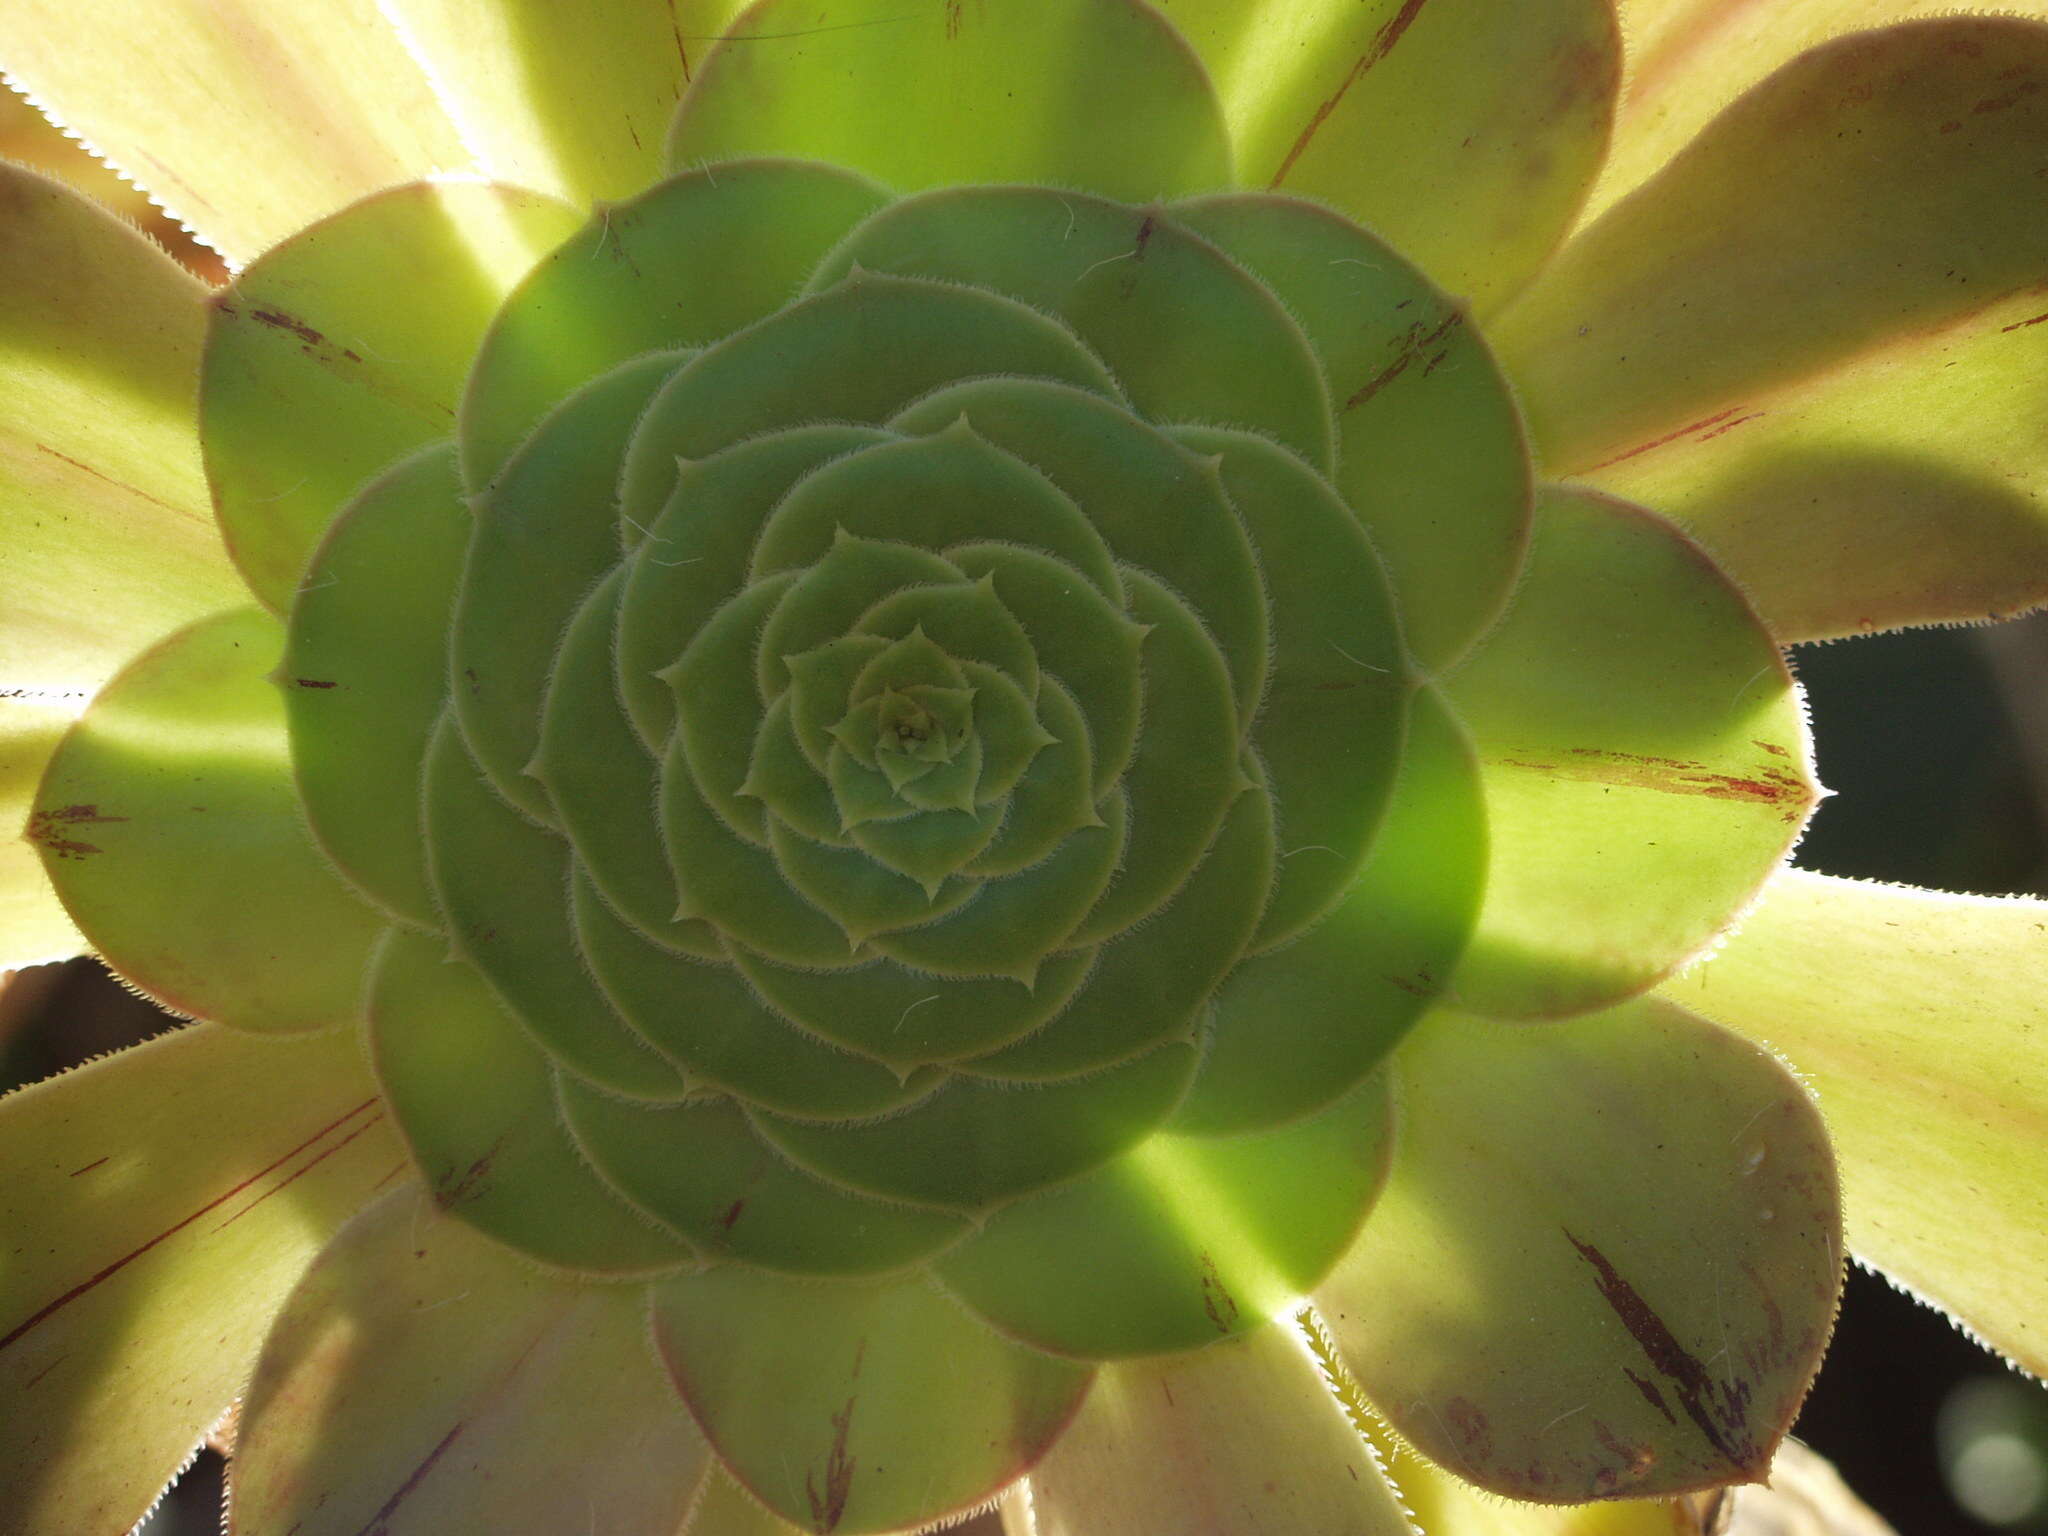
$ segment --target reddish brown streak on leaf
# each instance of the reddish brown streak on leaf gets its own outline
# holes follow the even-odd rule
[[[1740,416],[1702,434],[1696,441],[1702,442],[1709,441],[1752,421],[1759,419],[1769,413],[1760,411]]]
[[[1465,318],[1462,311],[1453,310],[1432,327],[1424,321],[1411,322],[1399,345],[1399,350],[1393,360],[1344,401],[1342,410],[1347,412],[1366,403],[1398,378],[1426,352],[1436,349],[1424,365],[1425,378],[1446,359],[1449,348],[1445,340],[1461,326]]]
[[[2030,318],[2001,327],[2001,333],[2008,333],[2043,323],[2048,321],[2048,312]]]
[[[1739,1470],[1748,1471],[1757,1459],[1756,1448],[1747,1438],[1736,1440],[1730,1430],[1741,1431],[1750,1390],[1746,1383],[1726,1384],[1713,1380],[1699,1360],[1683,1347],[1661,1318],[1598,1249],[1563,1228],[1565,1237],[1593,1271],[1602,1297],[1640,1347],[1654,1369],[1674,1386],[1682,1409],[1717,1453]]]
[[[841,1410],[830,1417],[835,1436],[824,1467],[824,1488],[819,1490],[814,1473],[807,1471],[805,1487],[814,1531],[823,1536],[836,1528],[843,1517],[857,1461],[847,1450],[851,1418],[858,1395],[850,1395]]]
[[[21,1385],[24,1392],[32,1388],[53,1371],[68,1358],[68,1352],[58,1355]]]
[[[192,515],[187,509],[181,508],[138,487],[111,476],[76,458],[39,442],[36,446],[38,451],[56,459],[93,478],[180,516],[187,517]]]
[[[322,690],[335,688],[339,685],[335,681],[304,678],[295,678],[295,685],[301,688]]]
[[[1592,748],[1571,748],[1567,754],[1577,761],[1561,763],[1499,758],[1500,764],[1590,782],[1778,806],[1804,806],[1811,794],[1797,775],[1785,769],[1763,768],[1755,778],[1714,772],[1701,763]]]
[[[746,1203],[745,1198],[735,1200],[725,1209],[720,1218],[720,1225],[722,1230],[730,1231],[742,1214]]]
[[[1589,467],[1588,473],[1626,461],[1704,429],[1711,428],[1735,415],[1742,407],[1736,406],[1688,424]]]
[[[1230,1333],[1239,1315],[1239,1307],[1223,1283],[1214,1261],[1206,1251],[1200,1255],[1201,1277],[1200,1281],[1205,1314],[1220,1335]]]
[[[322,1150],[261,1195],[211,1230],[218,1233],[294,1182],[327,1158],[342,1150],[383,1118],[381,1111],[361,1124],[338,1142]]]
[[[675,47],[682,71],[682,78],[684,85],[688,85],[692,78],[692,69],[684,38],[676,12],[674,0],[667,0],[667,6]],[[676,93],[677,99],[682,94],[679,89]]]
[[[451,1208],[477,1197],[486,1190],[493,1163],[509,1138],[509,1133],[499,1137],[487,1150],[452,1179],[437,1181],[434,1191],[443,1208]]]
[[[56,1298],[0,1338],[0,1351],[7,1348],[52,1315],[180,1231],[237,1196],[351,1120],[375,1108],[379,1100],[369,1098],[327,1124],[269,1164]]]
[[[76,1177],[104,1164],[109,1160],[108,1156],[103,1156],[77,1169],[71,1171],[68,1177]]]
[[[1310,121],[1290,148],[1269,184],[1269,189],[1278,189],[1326,121],[1360,79],[1391,52],[1414,21],[1427,0],[1404,0],[1400,10],[1382,26],[1333,94],[1317,107]]]
[[[444,1455],[466,1428],[466,1424],[458,1421],[428,1453],[387,1501],[378,1510],[357,1536],[382,1536],[389,1531],[389,1519],[401,1503],[414,1492],[438,1460]]]
[[[1654,1383],[1630,1370],[1624,1368],[1624,1373],[1650,1405],[1656,1409],[1667,1421],[1675,1425],[1676,1420],[1661,1393]]]
[[[1148,246],[1156,231],[1157,217],[1148,213],[1143,219],[1137,231],[1133,253],[1134,259],[1141,262],[1145,259]]]

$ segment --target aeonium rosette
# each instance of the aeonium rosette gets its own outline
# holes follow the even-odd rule
[[[1045,1536],[1084,1536],[1144,1463],[1230,1500],[1303,1445],[1354,1473],[1274,1494],[1293,1529],[1406,1529],[1358,1429],[1400,1449],[1389,1474],[1412,1508],[1470,1513],[1460,1483],[1546,1503],[1658,1497],[1760,1476],[1809,1382],[1831,1320],[1842,1257],[1833,1160],[1810,1096],[1773,1055],[1646,991],[1722,939],[1794,840],[1816,798],[1796,687],[1748,598],[1684,532],[1615,495],[1543,483],[1518,400],[1476,314],[1388,240],[1316,198],[1238,188],[1209,82],[1150,8],[1078,5],[1142,64],[1087,134],[1051,111],[988,143],[903,145],[856,112],[834,50],[954,48],[985,88],[1030,28],[1008,21],[777,47],[773,4],[697,64],[657,182],[589,212],[495,181],[414,182],[356,202],[268,250],[211,300],[200,399],[208,477],[230,550],[261,604],[179,630],[112,681],[57,751],[38,800],[39,842],[71,914],[114,966],[178,1008],[280,1036],[359,1024],[376,1085],[312,1144],[339,1166],[395,1126],[405,1159],[313,1265],[278,1318],[245,1405],[234,1503],[250,1531],[287,1528],[327,1486],[337,1529],[382,1518],[385,1461],[446,1469],[435,1434],[388,1409],[442,1350],[524,1372],[517,1318],[548,1314],[549,1372],[626,1380],[617,1419],[695,1467],[693,1531],[912,1529],[987,1501],[1027,1474]],[[279,1046],[281,1097],[341,1073],[329,1043]],[[207,859],[227,847],[242,884],[222,891]]]

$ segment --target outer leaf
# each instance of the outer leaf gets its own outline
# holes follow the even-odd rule
[[[1805,1392],[1833,1318],[1842,1265],[1834,1168],[1820,1114],[1796,1080],[1769,1054],[1662,1002],[1648,1001],[1536,1030],[1440,1013],[1421,1025],[1396,1060],[1404,1127],[1392,1175],[1361,1241],[1316,1296],[1339,1356],[1377,1408],[1409,1442],[1469,1482],[1511,1496],[1550,1502],[1667,1494],[1760,1477]]]
[[[932,1520],[984,1499],[1034,1463],[1071,1420],[1092,1372],[1006,1342],[915,1276],[875,1285],[847,1281],[823,1287],[734,1266],[723,1266],[658,1283],[654,1303],[655,1335],[679,1388],[727,1469],[768,1506],[808,1529],[847,1536]]]
[[[543,1276],[435,1209],[419,1187],[407,1183],[356,1217],[323,1252],[288,1299],[255,1370],[232,1465],[231,1531],[237,1536],[358,1536],[438,1536],[451,1532],[600,1530],[620,1536],[673,1536],[708,1469],[708,1452],[647,1346],[644,1296],[638,1287],[587,1285]]]
[[[0,1472],[9,1529],[45,1536],[96,1536],[134,1524],[211,1424],[242,1390],[273,1311],[324,1240],[380,1185],[404,1172],[403,1154],[390,1133],[352,1032],[267,1040],[205,1025],[180,1030],[0,1101],[0,1311]]]
[[[891,0],[840,0],[822,9],[810,0],[759,0],[742,13],[702,64],[671,128],[668,150],[673,169],[744,155],[787,154],[852,167],[902,192],[960,182],[1056,184],[1132,201],[1215,187],[1230,180],[1230,151],[1217,103],[1199,62],[1150,6],[1127,0],[1040,0],[1034,5],[923,6],[908,11]]]
[[[2037,1374],[2048,1370],[2048,1159],[2048,1082],[2039,1068],[2042,1031],[2048,1024],[2048,905],[1882,887],[1789,870],[1776,879],[1737,937],[1713,961],[1665,985],[1666,996],[1783,1050],[1813,1084],[1841,1156],[1850,1244],[1859,1255],[1950,1310],[1964,1323]]]
[[[387,0],[383,6],[436,86],[439,99],[487,174],[559,195],[578,204],[630,195],[659,177],[662,135],[694,67],[742,0],[608,0],[568,7],[545,0]]]
[[[214,528],[200,472],[191,398],[204,322],[203,288],[133,229],[66,188],[10,164],[0,163],[0,505],[8,506],[7,559],[0,567],[0,679],[14,687],[91,690],[143,645],[178,625],[241,599]]]
[[[1490,337],[1521,392],[1548,473],[1575,474],[1754,395],[1837,365],[1877,342],[1944,324],[2041,279],[2048,267],[2048,225],[2041,219],[2038,174],[2048,147],[2048,24],[1978,15],[1925,21],[1840,39],[1805,54],[1731,107],[1642,189],[1574,238],[1537,282],[1494,323]]]
[[[2003,618],[2048,599],[2048,461],[2040,452],[2040,423],[2048,414],[2048,300],[2036,286],[1938,329],[1910,333],[1813,378],[1756,395],[1588,473],[1589,481],[1656,508],[1687,528],[1743,588],[1781,644],[1907,625]]]
[[[318,6],[221,7],[215,0],[163,0],[140,10],[127,0],[21,0],[10,6],[0,64],[11,82],[236,263],[342,205],[392,183],[468,167],[468,156],[423,75],[389,29],[375,0],[326,0]]]
[[[110,966],[171,1009],[257,1031],[317,1028],[356,1017],[362,968],[380,921],[337,877],[311,844],[292,780],[282,701],[266,674],[284,647],[279,626],[260,611],[240,610],[201,621],[169,637],[110,683],[57,748],[38,793],[27,831],[68,911]]]
[[[1625,88],[1617,108],[1609,152],[1581,216],[1588,221],[1655,174],[1733,100],[1797,56],[1843,34],[1924,16],[1955,13],[1943,0],[1806,0],[1797,6],[1761,9],[1725,0],[1618,0],[1617,8],[1628,43]]]
[[[1106,1531],[1203,1533],[1207,1536],[1296,1536],[1325,1532],[1356,1536],[1410,1536],[1412,1529],[1379,1470],[1379,1461],[1348,1421],[1298,1335],[1283,1321],[1239,1339],[1154,1362],[1128,1362],[1102,1370],[1078,1421],[1030,1480],[1030,1504],[1036,1536],[1093,1536]]]
[[[766,1509],[721,1469],[714,1468],[705,1481],[703,1492],[681,1536],[798,1536],[801,1528],[790,1524]]]
[[[88,946],[56,896],[33,844],[21,840],[0,844],[0,970],[31,965],[80,953]],[[76,714],[72,701],[0,696],[0,828],[21,825],[26,819],[46,763]]]
[[[1621,38],[1611,8],[1600,0],[1378,0],[1339,6],[1318,0],[1157,0],[1160,9],[1187,34],[1214,78],[1238,156],[1238,181],[1326,201],[1383,236],[1450,288],[1486,308],[1512,293],[1540,264],[1571,220],[1600,163],[1620,73]]]
[[[1642,509],[1581,492],[1552,489],[1541,502],[1529,569],[1510,615],[1445,687],[1480,748],[1494,855],[1478,929],[1452,983],[1461,1006],[1501,1014],[1562,1014],[1604,1005],[1644,989],[1712,942],[1786,852],[1818,797],[1795,688],[1777,650],[1740,595],[1682,535]]]
[[[268,251],[214,301],[199,397],[207,474],[232,555],[256,596],[276,610],[287,608],[308,557],[333,516],[367,479],[404,455],[452,432],[463,378],[478,341],[502,298],[541,255],[573,230],[578,218],[569,206],[521,189],[474,183],[414,183],[355,203]]]

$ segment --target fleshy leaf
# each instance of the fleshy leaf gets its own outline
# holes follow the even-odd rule
[[[1838,637],[1900,626],[2002,619],[2048,600],[2048,480],[2039,450],[2038,424],[2048,415],[2048,300],[2036,286],[1933,331],[1916,331],[1812,378],[1755,396],[1588,473],[1587,481],[1657,509],[1683,526],[1742,587],[1779,643]]]
[[[522,436],[564,395],[618,365],[653,350],[699,348],[774,312],[846,230],[885,199],[882,190],[843,169],[784,161],[758,161],[675,177],[624,203],[601,207],[594,222],[539,263],[507,299],[479,348],[461,409],[463,466],[469,482],[480,489],[491,482]]]
[[[1552,476],[1583,472],[1770,389],[1824,371],[1887,339],[1943,325],[2042,279],[2037,174],[2048,140],[2048,24],[2002,17],[1957,15],[1841,37],[1802,55],[1731,106],[1636,193],[1572,239],[1537,281],[1490,327],[1490,337],[1520,389],[1540,458]]]
[[[902,192],[956,183],[1051,183],[1135,202],[1229,183],[1231,150],[1215,96],[1197,59],[1151,8],[1105,0],[1040,0],[1027,10],[1004,6],[929,6],[908,13],[888,0],[855,0],[835,7],[823,28],[806,0],[760,0],[740,15],[700,66],[671,128],[667,151],[672,169],[744,155],[785,154],[853,167]]]
[[[419,67],[408,56],[375,0],[333,0],[317,7],[267,6],[224,16],[213,0],[163,0],[139,12],[128,0],[22,0],[9,10],[4,66],[8,81],[238,264],[357,197],[435,172],[465,170],[470,159]]]
[[[1181,1130],[1214,1134],[1270,1128],[1327,1106],[1370,1074],[1442,990],[1478,913],[1487,873],[1487,829],[1481,782],[1470,743],[1436,690],[1424,688],[1413,697],[1402,771],[1373,850],[1355,882],[1333,911],[1297,941],[1240,962],[1217,990],[1201,1069],[1173,1124]]]
[[[0,969],[11,969],[65,958],[83,952],[88,946],[58,899],[34,845],[23,838],[0,843]],[[48,759],[78,713],[72,700],[0,695],[0,829],[24,824]]]
[[[583,1160],[558,1117],[551,1065],[466,963],[446,960],[436,941],[395,928],[388,931],[373,961],[365,1004],[371,1053],[385,1099],[438,1206],[542,1262],[594,1275],[641,1275],[689,1262],[689,1246],[614,1196]]]
[[[311,842],[292,777],[282,700],[267,674],[284,647],[277,621],[250,609],[201,620],[160,643],[108,684],[58,747],[39,790],[27,833],[71,916],[113,969],[171,1009],[252,1030],[313,1029],[357,1016],[362,966],[382,922],[335,875]]]
[[[0,583],[0,680],[10,687],[91,690],[144,645],[179,625],[244,599],[212,524],[191,403],[205,321],[202,287],[135,230],[70,190],[12,164],[0,163],[0,501],[9,506],[7,557]]]
[[[1494,856],[1479,926],[1459,965],[1453,989],[1462,1007],[1506,1015],[1555,1015],[1599,1007],[1642,990],[1706,947],[1745,905],[1792,843],[1818,798],[1797,693],[1779,653],[1742,596],[1681,533],[1640,508],[1585,492],[1553,488],[1542,498],[1527,576],[1506,619],[1445,686],[1480,750]]]
[[[9,1523],[42,1536],[83,1536],[132,1526],[244,1386],[274,1309],[323,1243],[378,1187],[406,1171],[351,1030],[293,1039],[262,1038],[204,1025],[182,1029],[0,1100],[0,1317],[0,1459]]]
[[[290,731],[293,768],[313,836],[347,878],[388,913],[417,927],[436,927],[439,917],[428,885],[420,819],[420,782],[431,734],[443,711],[447,689],[446,632],[470,527],[451,444],[427,448],[371,482],[337,519],[308,566],[305,588],[287,616],[287,650],[278,676]]]
[[[705,45],[740,8],[741,0],[603,0],[566,9],[550,0],[385,0],[379,9],[401,27],[408,48],[429,72],[441,102],[489,173],[585,205],[594,199],[630,196],[658,177],[662,135]]]
[[[1030,1502],[1036,1536],[1093,1536],[1102,1531],[1227,1533],[1231,1536],[1303,1536],[1309,1532],[1343,1532],[1347,1536],[1412,1536],[1412,1528],[1379,1470],[1378,1460],[1327,1388],[1318,1367],[1287,1322],[1197,1351],[1154,1361],[1123,1363],[1102,1369],[1077,1422],[1030,1478]]]
[[[1775,879],[1736,937],[1713,960],[1665,984],[1663,996],[1784,1051],[1821,1099],[1841,1159],[1850,1245],[1855,1253],[1940,1305],[2035,1374],[2047,1370],[2048,1184],[2048,1089],[2037,1066],[2048,988],[2048,907],[2041,902],[1983,898],[1877,886],[1789,870]]]
[[[662,1281],[653,1288],[656,1339],[683,1396],[722,1462],[754,1495],[804,1529],[850,1536],[921,1523],[973,1505],[1031,1466],[1067,1425],[1088,1385],[1090,1370],[1007,1342],[917,1276],[878,1283],[844,1282],[825,1287],[732,1265]]]
[[[709,1468],[709,1452],[647,1347],[644,1297],[637,1287],[591,1285],[544,1275],[438,1211],[416,1184],[392,1191],[345,1227],[298,1282],[265,1345],[246,1399],[231,1471],[232,1528],[246,1536],[354,1536],[371,1529],[390,1536],[435,1536],[446,1532],[603,1530],[622,1536],[673,1536]]]
[[[1438,1013],[1420,1025],[1395,1062],[1403,1127],[1391,1177],[1362,1239],[1317,1293],[1316,1305],[1340,1357],[1374,1405],[1410,1443],[1467,1481],[1501,1494],[1550,1502],[1665,1494],[1762,1477],[1808,1386],[1832,1323],[1842,1271],[1834,1162],[1818,1109],[1793,1076],[1768,1053],[1669,1004],[1651,999],[1539,1029]]]
[[[1157,0],[1168,19],[1186,33],[1214,79],[1238,153],[1237,182],[1322,200],[1387,238],[1453,290],[1488,308],[1514,292],[1544,260],[1573,217],[1601,162],[1620,73],[1621,37],[1610,6],[1600,0],[1435,0],[1379,0],[1339,7],[1308,0]]]
[[[200,404],[206,471],[230,551],[252,590],[273,610],[288,607],[308,556],[335,514],[365,480],[392,461],[454,430],[455,409],[471,354],[501,299],[543,253],[574,230],[577,215],[566,205],[521,189],[486,183],[421,183],[384,191],[299,231],[258,259],[215,299],[201,377]]]
[[[1382,1181],[1393,1144],[1392,1115],[1385,1078],[1374,1078],[1319,1115],[1275,1131],[1222,1139],[1161,1132],[1082,1179],[1013,1204],[987,1218],[979,1231],[934,1264],[949,1289],[1008,1334],[1053,1352],[1107,1359],[1201,1347],[1286,1317],[1351,1243]]]
[[[1521,568],[1530,515],[1531,471],[1518,407],[1503,374],[1462,305],[1384,241],[1320,206],[1293,199],[1229,192],[1176,204],[1172,214],[1223,248],[1270,287],[1302,324],[1328,376],[1340,443],[1335,483],[1374,538],[1402,611],[1404,636],[1419,662],[1430,670],[1449,666],[1498,615]]]

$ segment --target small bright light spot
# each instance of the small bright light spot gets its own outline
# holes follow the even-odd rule
[[[1964,1447],[1949,1470],[1955,1498],[1972,1516],[1994,1525],[2015,1525],[2039,1511],[2048,1497],[2048,1466],[2039,1450],[2013,1432],[1997,1432],[1981,1436]]]

